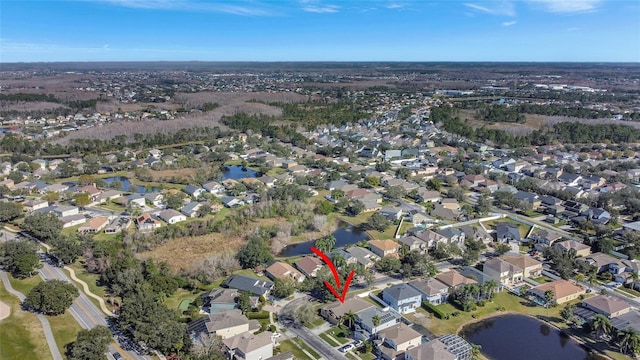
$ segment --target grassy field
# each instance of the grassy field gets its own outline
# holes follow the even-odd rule
[[[487,221],[483,222],[483,225],[488,229],[495,229],[497,224],[500,223],[507,223],[505,222],[512,223],[518,225],[518,227],[521,237],[524,238],[532,227],[529,226],[521,223],[511,219],[507,218],[503,218],[503,219]]]
[[[312,356],[317,359],[321,358],[320,357],[320,355],[314,350],[305,343],[305,342],[298,338],[294,338],[293,341],[301,348],[305,350]]]
[[[94,274],[87,272],[83,265],[83,260],[79,260],[81,261],[66,266],[72,268],[75,272],[76,276],[81,280],[87,283],[90,291],[106,300],[106,288],[103,286],[98,286],[98,281],[100,277],[98,274]]]
[[[314,360],[308,356],[294,343],[290,340],[285,340],[287,341],[282,341],[280,344],[280,348],[281,352],[283,352],[290,351],[293,355],[295,359],[300,360]]]
[[[554,280],[548,277],[544,276],[540,276],[540,277],[530,279],[541,284],[554,281]]]
[[[20,292],[26,296],[36,285],[43,281],[37,274],[31,277],[23,279],[17,279],[8,274],[11,285],[14,289]]]
[[[36,359],[40,359],[47,360],[52,359],[50,351],[45,339],[41,323],[33,313],[22,311],[20,307],[20,302],[18,298],[8,293],[4,287],[0,285],[0,300],[11,307],[11,315],[0,322],[0,358],[9,360]]]
[[[184,289],[180,288],[173,294],[169,297],[165,299],[164,303],[169,309],[178,310],[180,303],[184,300],[194,300],[200,295],[194,294]]]
[[[339,344],[338,345],[347,343],[352,340],[342,337],[337,336],[339,335],[332,334],[334,333],[336,328],[331,328],[321,335],[331,335],[331,337],[339,342]]]
[[[74,341],[82,328],[72,315],[68,311],[63,314],[56,316],[47,316],[57,345],[62,354],[64,353],[68,344]]]
[[[320,337],[321,338],[331,346],[334,347],[339,346],[340,344],[336,342],[329,337],[326,333],[323,333],[319,335]]]

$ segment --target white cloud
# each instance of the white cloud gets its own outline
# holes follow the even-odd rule
[[[339,11],[339,7],[335,5],[307,5],[302,8],[303,11],[314,13],[335,13]]]
[[[386,8],[391,9],[398,9],[403,8],[407,5],[399,3],[392,3],[388,5],[387,4]]]
[[[482,5],[474,3],[464,3],[464,5],[474,11],[494,15],[499,15],[508,16],[512,17],[516,15],[515,7],[513,3],[509,1],[497,1],[495,2],[487,3]]]
[[[578,13],[591,12],[596,10],[603,0],[529,0],[531,3],[540,5],[547,11],[557,13]]]
[[[516,21],[507,21],[509,22],[504,22],[503,21],[502,26],[507,27],[509,27],[514,25],[518,22]]]
[[[263,16],[272,15],[270,12],[259,6],[241,6],[243,2],[239,1],[224,4],[220,2],[215,3],[196,0],[97,0],[116,5],[130,8],[143,9],[168,10],[197,11],[216,12],[247,16]]]

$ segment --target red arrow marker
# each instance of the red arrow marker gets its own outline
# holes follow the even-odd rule
[[[355,270],[352,270],[348,276],[341,294],[326,280],[324,283],[334,296],[342,303],[344,303],[349,286],[355,273]],[[330,268],[333,274],[338,290],[340,290],[340,278],[336,268],[329,257],[316,248],[317,247],[312,246],[311,248],[312,252],[319,256]]]

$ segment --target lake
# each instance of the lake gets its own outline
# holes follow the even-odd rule
[[[257,172],[248,168],[243,169],[242,165],[235,165],[231,166],[225,166],[226,170],[221,177],[220,181],[225,180],[232,179],[234,180],[246,178],[254,178],[258,176],[260,172]]]
[[[514,359],[527,360],[550,360],[554,359],[573,360],[590,360],[601,359],[597,356],[589,354],[582,346],[560,331],[537,319],[522,315],[505,315],[487,319],[477,323],[465,326],[460,335],[470,342],[481,346],[483,353],[493,360],[510,360]]]
[[[340,221],[336,230],[332,234],[336,239],[335,247],[338,248],[343,247],[346,245],[350,245],[355,244],[363,240],[369,240],[369,236],[366,232],[360,231],[353,226],[345,222]],[[295,256],[311,254],[311,247],[315,244],[315,240],[308,240],[310,241],[301,242],[289,245],[281,251],[280,256]]]
[[[131,192],[143,194],[158,191],[161,189],[157,187],[148,187],[146,186],[133,184],[128,178],[124,177],[111,177],[104,179],[107,184],[109,184],[115,181],[118,181],[122,183],[122,190],[126,192]]]

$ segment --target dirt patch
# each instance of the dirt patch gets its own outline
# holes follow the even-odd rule
[[[225,251],[237,251],[244,242],[243,237],[230,237],[221,233],[213,233],[207,235],[192,237],[177,238],[158,246],[151,251],[138,254],[138,258],[151,258],[155,261],[164,261],[168,263],[171,268],[177,271],[187,270],[213,254]]]
[[[10,306],[1,301],[0,302],[0,321],[1,321],[6,318],[10,315],[11,310]]]
[[[185,168],[181,169],[173,170],[174,169],[166,170],[149,170],[154,182],[156,182],[162,179],[175,178],[173,177],[182,178],[189,178],[197,172],[197,169],[193,168]]]

